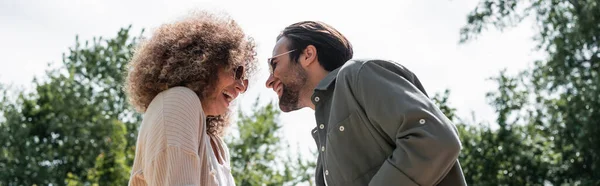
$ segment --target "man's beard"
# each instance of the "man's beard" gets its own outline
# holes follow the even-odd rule
[[[304,87],[307,81],[307,75],[305,71],[298,64],[297,68],[292,68],[292,73],[290,74],[295,76],[288,76],[291,81],[287,83],[283,83],[282,95],[279,101],[280,109],[284,112],[288,112],[300,109],[299,100],[300,92]]]

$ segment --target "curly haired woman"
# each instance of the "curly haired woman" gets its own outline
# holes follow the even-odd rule
[[[222,17],[205,12],[201,12],[174,23],[163,25],[157,29],[151,38],[139,45],[130,63],[126,84],[126,90],[131,104],[140,112],[144,114],[138,137],[135,155],[129,185],[235,185],[230,169],[228,148],[221,138],[225,130],[229,125],[227,118],[230,104],[236,97],[247,89],[248,83],[247,78],[256,67],[254,44],[250,37],[246,37],[239,25],[228,17]]]

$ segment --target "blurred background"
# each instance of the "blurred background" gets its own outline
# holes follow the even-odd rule
[[[393,60],[415,72],[432,98],[458,127],[463,147],[459,158],[469,185],[600,185],[600,0],[547,0],[527,1],[507,0],[363,1],[277,1],[129,0],[82,0],[2,0],[0,4],[0,178],[0,185],[126,185],[130,173],[141,116],[129,106],[122,88],[125,69],[136,43],[160,25],[177,19],[196,9],[227,13],[236,20],[257,43],[260,68],[247,93],[237,99],[235,123],[226,138],[231,151],[234,176],[238,185],[312,185],[317,150],[309,131],[316,126],[312,109],[305,109],[290,113],[281,113],[278,108],[276,94],[263,85],[268,75],[266,60],[270,56],[278,34],[286,25],[305,20],[317,20],[330,24],[346,36],[354,46],[355,58],[379,58]]]

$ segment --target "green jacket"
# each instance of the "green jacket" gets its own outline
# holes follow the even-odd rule
[[[315,106],[315,115],[317,127],[311,131],[319,150],[316,172],[316,185],[321,186],[380,185],[446,185],[457,186],[466,185],[462,170],[457,158],[462,147],[455,126],[439,109],[428,96],[417,77],[406,68],[394,62],[382,60],[351,60],[341,67],[331,72],[317,85],[311,98]]]

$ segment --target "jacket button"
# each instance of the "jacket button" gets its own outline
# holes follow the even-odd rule
[[[421,124],[425,124],[426,123],[425,119],[420,119],[419,122]]]
[[[328,170],[325,170],[325,175],[329,175],[329,174]]]
[[[325,147],[323,145],[321,148],[321,151],[325,152],[323,151],[325,151]]]
[[[344,129],[344,126],[340,126],[339,129],[340,131],[344,131],[345,127]]]
[[[320,124],[319,127],[320,129],[324,129],[324,124]]]
[[[315,102],[319,102],[320,98],[319,97],[315,97],[314,100]]]

